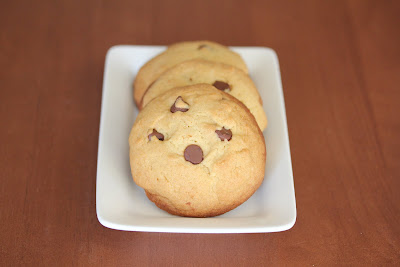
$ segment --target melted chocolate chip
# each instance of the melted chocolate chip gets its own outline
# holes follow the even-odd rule
[[[148,135],[149,140],[151,141],[151,137],[154,136],[155,136],[161,141],[165,140],[164,139],[164,135],[158,132],[154,129],[153,128],[153,132]]]
[[[224,126],[221,130],[217,130],[215,131],[220,139],[222,141],[226,140],[230,141],[232,137],[232,133],[231,130],[227,129],[225,129]]]
[[[197,145],[192,145],[194,144],[187,146],[184,152],[184,156],[185,160],[190,162],[195,165],[201,163],[203,160],[203,152],[201,148]]]
[[[176,111],[185,112],[189,110],[189,104],[184,101],[183,100],[181,96],[179,96],[175,101],[173,105],[171,106],[170,111],[173,113],[178,112]]]
[[[201,44],[198,48],[198,50],[200,50],[207,47],[207,45],[205,44]]]
[[[229,84],[221,81],[215,81],[213,84],[213,86],[217,88],[218,89],[223,91],[227,89],[229,90],[231,89]]]

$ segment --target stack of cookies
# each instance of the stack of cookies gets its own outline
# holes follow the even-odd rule
[[[131,170],[134,181],[145,190],[147,197],[160,208],[172,214],[190,217],[208,217],[222,214],[235,208],[247,200],[260,186],[264,177],[266,154],[264,139],[262,132],[267,127],[267,120],[259,93],[249,76],[247,67],[241,56],[222,45],[208,41],[178,43],[170,46],[166,50],[149,61],[139,70],[134,82],[134,99],[140,111],[129,136]]]

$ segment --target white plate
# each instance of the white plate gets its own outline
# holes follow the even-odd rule
[[[231,47],[240,54],[248,65],[250,74],[260,92],[269,121],[268,128],[264,132],[267,148],[267,158],[265,178],[263,183],[256,193],[246,202],[234,210],[223,215],[211,218],[186,218],[171,215],[157,208],[152,202],[148,200],[143,190],[134,183],[130,174],[128,136],[138,111],[133,102],[132,83],[136,74],[141,66],[152,57],[166,48],[158,46],[113,46],[106,54],[98,153],[96,206],[98,219],[103,226],[114,229],[132,231],[198,233],[234,233],[277,232],[289,229],[294,225],[296,218],[296,208],[291,160],[283,95],[278,61],[276,53],[269,48],[255,47]]]

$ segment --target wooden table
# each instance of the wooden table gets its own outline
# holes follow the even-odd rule
[[[266,265],[296,265],[321,266],[334,265],[400,265],[400,75],[400,1],[205,1],[65,1],[0,1],[0,266],[46,266],[103,265],[115,266],[138,265],[236,265],[243,266]],[[107,229],[98,222],[95,209],[96,163],[104,61],[107,48],[117,44],[141,44],[156,45],[196,39],[208,39],[230,45],[271,47],[277,51],[280,60],[285,98],[293,164],[298,215],[296,225],[287,232],[264,234],[177,234],[126,232]]]

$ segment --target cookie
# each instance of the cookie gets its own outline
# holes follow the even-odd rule
[[[191,217],[207,217],[219,215],[234,209],[248,199],[257,189],[263,181],[265,168],[266,150],[263,136],[253,116],[245,106],[240,101],[228,94],[208,84],[198,84],[170,90],[159,96],[149,103],[139,114],[133,126],[129,137],[130,153],[130,161],[132,176],[137,185],[144,189],[148,198],[160,208],[172,214]]]
[[[195,41],[191,42],[183,42],[171,45],[166,50],[149,61],[139,70],[134,82],[134,100],[138,106],[147,88],[165,71],[181,62],[192,59],[199,58],[231,65],[243,70],[247,73],[247,67],[240,55],[232,51],[225,46],[209,41]]]
[[[196,59],[183,62],[173,67],[162,74],[147,90],[143,97],[139,108],[146,106],[152,99],[174,87],[178,87],[201,83],[207,83],[213,85],[218,89],[225,91],[235,97],[247,106],[247,107],[254,116],[259,126],[262,131],[267,127],[267,118],[262,106],[262,101],[257,89],[253,82],[247,74],[241,70],[235,67],[221,63],[217,63],[200,59]]]

